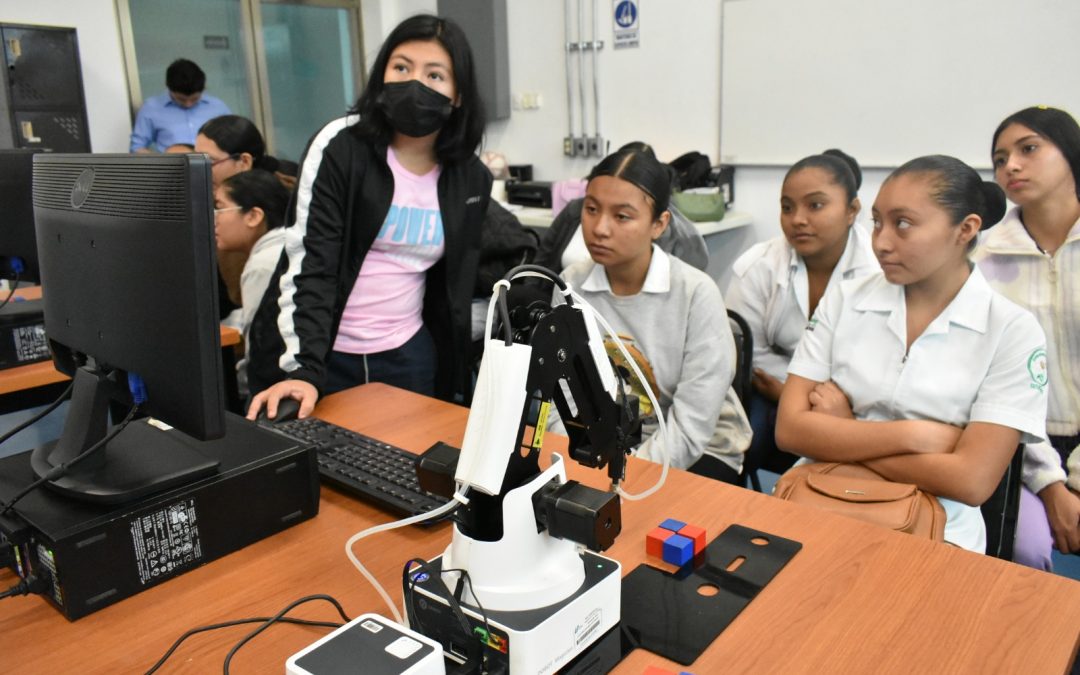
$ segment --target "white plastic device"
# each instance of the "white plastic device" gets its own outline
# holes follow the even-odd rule
[[[532,349],[529,345],[515,343],[508,346],[502,341],[489,339],[485,345],[484,355],[479,372],[455,476],[457,484],[464,484],[489,495],[497,495],[501,489],[510,455],[518,446],[518,431],[527,395],[526,386]]]
[[[286,675],[352,675],[361,671],[367,675],[445,675],[445,663],[441,645],[429,638],[378,614],[368,613],[360,616],[293,655],[286,662]]]

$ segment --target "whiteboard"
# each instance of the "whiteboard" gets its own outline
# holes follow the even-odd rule
[[[951,154],[978,168],[989,168],[992,132],[1006,115],[1038,103],[1063,108],[1080,119],[1080,0],[722,0],[721,161],[727,164],[786,165],[830,147],[839,147],[867,167],[894,167],[922,154]]]

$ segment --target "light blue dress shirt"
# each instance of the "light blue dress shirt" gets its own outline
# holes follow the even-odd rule
[[[216,97],[204,93],[193,108],[183,108],[172,99],[168,91],[145,100],[137,115],[131,136],[130,151],[133,152],[145,148],[162,151],[172,145],[181,143],[193,145],[199,128],[207,121],[218,116],[230,114],[230,110],[226,104]]]

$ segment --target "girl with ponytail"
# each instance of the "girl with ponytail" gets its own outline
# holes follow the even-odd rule
[[[732,334],[718,286],[707,274],[663,250],[657,242],[673,218],[668,210],[671,189],[669,172],[650,151],[633,147],[619,150],[598,163],[589,176],[581,217],[583,238],[591,259],[574,263],[562,271],[562,277],[619,333],[634,342],[631,352],[658,401],[660,409],[643,408],[642,442],[635,450],[636,455],[659,463],[666,453],[673,466],[731,484],[738,484],[745,450],[750,440],[750,426],[732,387],[736,358]],[[630,388],[647,404],[643,384],[631,373]],[[663,414],[668,436],[661,437],[656,419]]]
[[[912,484],[938,497],[946,513],[945,540],[969,550],[985,552],[986,530],[979,508],[999,484],[1018,444],[1044,440],[1047,397],[1045,335],[1033,315],[995,292],[967,256],[979,231],[995,224],[1004,215],[1005,201],[1001,190],[958,159],[932,155],[907,162],[885,180],[873,205],[873,248],[882,271],[830,286],[808,325],[791,362],[779,407],[776,436],[779,447],[815,461],[861,462],[889,480]]]
[[[751,247],[736,260],[725,298],[726,306],[747,320],[753,339],[753,393],[747,407],[754,436],[747,454],[747,470],[761,468],[781,474],[798,458],[777,449],[774,437],[778,401],[787,376],[788,365],[805,327],[829,285],[869,274],[879,269],[871,247],[868,229],[855,223],[861,207],[858,192],[861,185],[861,170],[855,159],[840,150],[834,149],[800,159],[786,173],[780,193],[780,223],[783,235]]]

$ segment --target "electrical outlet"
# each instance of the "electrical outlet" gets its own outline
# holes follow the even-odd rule
[[[574,138],[574,156],[588,157],[588,151],[587,138],[583,136]]]
[[[563,152],[565,156],[574,157],[575,155],[575,147],[574,138],[570,136],[564,137],[564,141]]]
[[[605,155],[604,146],[604,142],[601,136],[596,136],[588,138],[589,150],[589,154],[594,157],[600,158]]]

